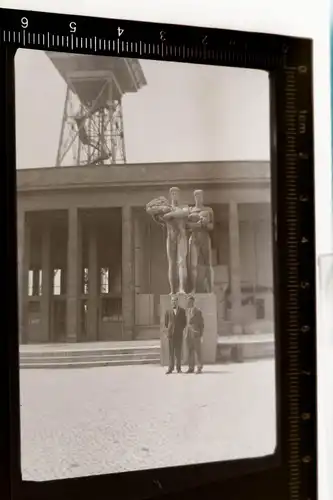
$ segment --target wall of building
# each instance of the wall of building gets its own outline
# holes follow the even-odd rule
[[[20,272],[23,277],[22,267],[28,258],[30,268],[42,273],[42,294],[28,301],[34,302],[34,311],[30,310],[31,326],[28,336],[30,340],[38,341],[56,340],[53,316],[46,320],[46,315],[62,314],[63,318],[57,324],[67,325],[64,332],[71,331],[72,340],[84,340],[122,338],[139,334],[138,327],[155,329],[154,335],[158,335],[159,313],[159,297],[169,292],[165,243],[166,233],[145,212],[144,205],[156,196],[167,195],[170,185],[181,186],[183,203],[193,204],[193,189],[204,187],[206,204],[214,209],[215,226],[212,236],[213,262],[215,278],[215,291],[218,297],[219,330],[223,333],[235,322],[248,324],[271,316],[271,241],[269,172],[267,164],[211,164],[204,165],[194,164],[129,166],[125,168],[96,169],[88,167],[77,176],[77,169],[44,169],[20,173],[18,204],[19,237],[20,257]],[[60,296],[47,298],[51,294],[49,287],[53,271],[61,268],[64,284]],[[99,286],[101,268],[109,270],[110,290],[102,292]],[[83,289],[83,270],[93,281],[94,297]],[[27,229],[35,243],[29,246],[24,240]],[[235,299],[239,306],[239,313],[235,316]],[[36,328],[39,313],[41,326]]]

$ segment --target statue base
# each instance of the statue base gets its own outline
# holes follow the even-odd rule
[[[215,363],[217,352],[217,340],[218,336],[217,327],[217,304],[216,295],[213,293],[197,293],[195,296],[195,305],[202,311],[204,322],[204,328],[202,346],[202,356],[203,364],[210,364]],[[171,295],[160,295],[160,350],[161,366],[167,366],[169,358],[168,347],[168,341],[164,326],[165,311],[171,307]],[[187,345],[184,337],[182,353],[182,364],[187,364]],[[179,306],[186,309],[187,296],[179,294]]]

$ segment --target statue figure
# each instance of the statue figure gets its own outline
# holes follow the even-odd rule
[[[180,189],[177,187],[172,187],[169,191],[170,201],[163,197],[157,198],[153,200],[146,205],[146,210],[153,218],[158,223],[166,226],[167,234],[166,246],[167,250],[168,266],[168,276],[170,287],[170,296],[178,293],[185,294],[187,278],[187,261],[188,245],[186,231],[186,225],[189,213],[189,207],[185,206],[181,206],[180,199]]]
[[[210,231],[214,228],[214,214],[211,207],[204,206],[204,202],[203,189],[194,191],[195,206],[190,208],[187,226],[190,231],[189,246],[189,259],[192,289],[192,293],[198,293],[202,292],[211,293],[213,288],[213,274]]]

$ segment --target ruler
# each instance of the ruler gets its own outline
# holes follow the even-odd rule
[[[272,191],[274,211],[275,264],[276,329],[279,429],[282,440],[279,447],[282,456],[287,463],[288,475],[288,495],[291,500],[316,500],[316,360],[314,183],[313,113],[312,104],[312,41],[290,37],[175,25],[92,18],[77,16],[0,9],[0,49],[14,56],[15,50],[19,48],[113,56],[154,59],[159,60],[253,68],[270,72],[271,88]]]

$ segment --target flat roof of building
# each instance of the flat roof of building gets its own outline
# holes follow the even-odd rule
[[[130,164],[104,166],[78,166],[22,169],[17,171],[17,188],[19,192],[78,189],[83,188],[131,187],[168,185],[172,184],[179,185],[185,185],[189,183],[215,184],[228,183],[269,183],[271,177],[269,161],[223,161],[221,162],[197,162]]]

